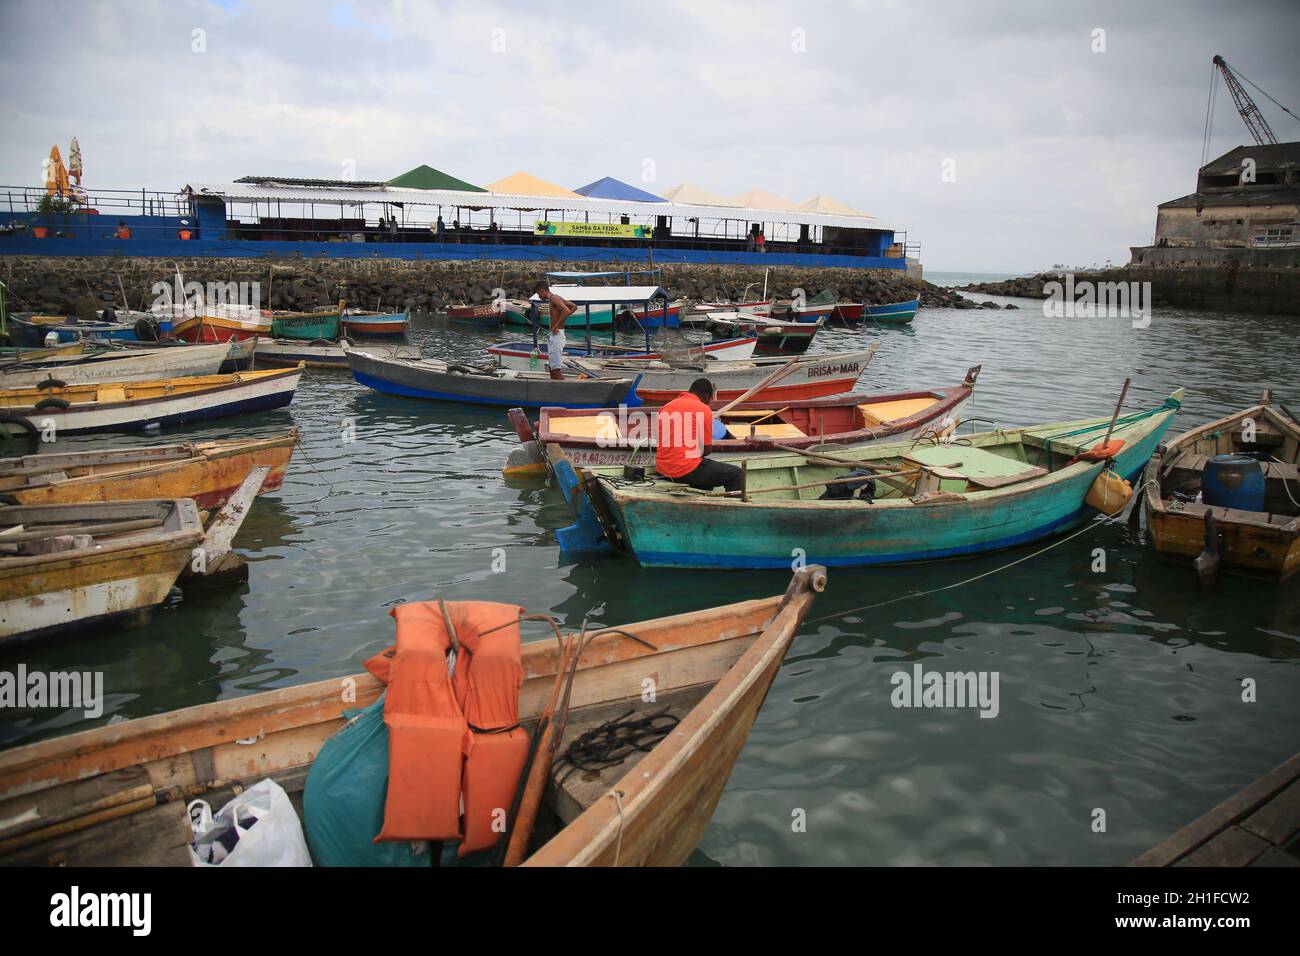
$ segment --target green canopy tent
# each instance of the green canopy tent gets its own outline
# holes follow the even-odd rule
[[[388,181],[387,185],[402,188],[463,191],[484,193],[488,190],[461,180],[427,165],[421,165]]]

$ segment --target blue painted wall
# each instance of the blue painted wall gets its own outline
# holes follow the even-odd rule
[[[155,240],[168,239],[175,240],[183,217],[137,215],[55,215],[47,219],[38,213],[5,213],[2,222],[26,223],[29,227],[46,225],[52,234],[59,232],[72,239],[89,240],[110,240],[119,223],[123,223],[132,230],[132,240],[149,238]],[[193,230],[195,221],[191,218],[189,228]],[[0,242],[7,238],[0,235]],[[119,243],[127,240],[114,240]]]

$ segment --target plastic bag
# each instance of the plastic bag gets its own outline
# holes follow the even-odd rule
[[[312,862],[298,817],[286,792],[268,777],[231,799],[214,817],[204,801],[194,801],[188,807],[195,838],[189,849],[194,866],[259,867],[310,867]]]
[[[389,764],[388,733],[383,714],[384,695],[376,703],[352,716],[348,723],[324,743],[308,774],[304,794],[304,824],[316,862],[322,866],[431,866],[432,860],[429,843],[372,842],[383,826]]]

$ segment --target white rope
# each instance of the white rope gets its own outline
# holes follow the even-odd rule
[[[616,852],[613,867],[618,868],[621,855],[621,846],[625,822],[623,806],[621,800],[623,795],[621,791],[612,788],[606,792],[606,796],[611,796],[615,800],[619,815],[619,827],[616,848]]]

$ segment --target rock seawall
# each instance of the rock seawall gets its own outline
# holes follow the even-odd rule
[[[80,315],[110,307],[122,308],[124,296],[131,309],[148,309],[155,298],[154,283],[173,282],[178,269],[186,282],[259,282],[262,308],[305,309],[346,298],[350,304],[365,308],[409,307],[418,312],[438,312],[453,304],[486,302],[501,288],[507,297],[527,297],[548,267],[579,271],[609,271],[601,263],[523,264],[513,261],[438,262],[391,260],[303,260],[197,259],[189,260],[84,258],[7,256],[0,259],[0,276],[9,288],[8,303],[10,311],[37,310]],[[787,298],[798,287],[810,298],[825,289],[833,289],[841,299],[878,304],[900,301],[921,293],[923,305],[952,307],[964,300],[953,291],[905,275],[901,270],[872,270],[776,266],[767,270],[768,294]],[[672,296],[702,301],[760,297],[764,285],[763,267],[695,264],[664,264],[663,281]]]

